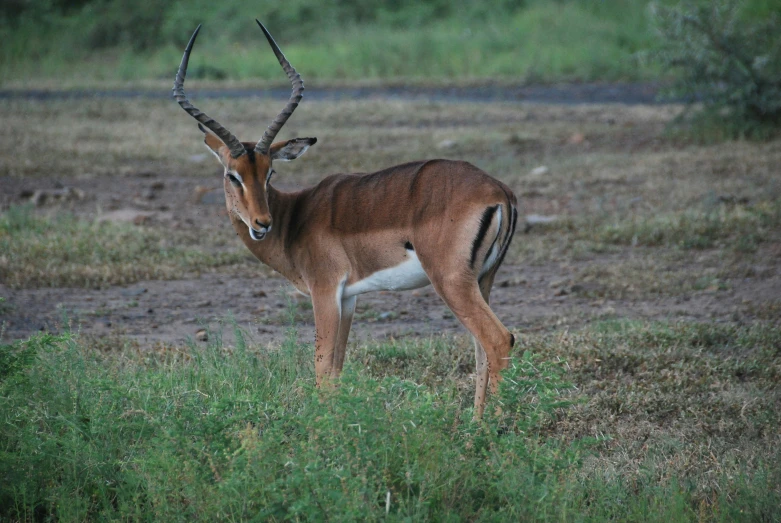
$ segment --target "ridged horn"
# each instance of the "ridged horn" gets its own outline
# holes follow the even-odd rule
[[[246,153],[246,149],[237,138],[219,123],[192,105],[185,95],[183,86],[190,55],[194,43],[202,25],[199,25],[194,32],[188,43],[178,70],[175,79],[173,90],[173,96],[182,108],[204,126],[210,130],[229,148],[231,156],[235,159]]]
[[[285,123],[292,114],[303,96],[304,86],[301,78],[294,68],[285,57],[270,34],[260,21],[256,19],[257,23],[265,35],[271,47],[279,62],[292,84],[292,92],[289,100],[287,104],[265,131],[261,139],[255,146],[255,151],[260,154],[267,155],[274,139]]]

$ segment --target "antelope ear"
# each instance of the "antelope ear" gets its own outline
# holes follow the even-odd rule
[[[309,147],[317,142],[317,138],[296,138],[285,142],[279,142],[272,145],[270,149],[270,156],[272,160],[287,161],[291,161],[299,157],[305,153]]]
[[[224,160],[223,155],[224,150],[220,151],[226,146],[219,138],[210,132],[200,124],[198,124],[199,129],[204,133],[204,143],[214,155],[220,162],[224,166],[226,165]]]

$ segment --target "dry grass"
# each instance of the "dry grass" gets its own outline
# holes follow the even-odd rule
[[[30,207],[14,207],[0,218],[0,281],[12,288],[29,287],[105,287],[111,285],[124,285],[141,280],[179,278],[198,270],[232,264],[244,259],[244,253],[235,249],[216,249],[201,237],[196,240],[178,234],[176,242],[157,229],[83,220],[66,213],[59,213],[52,217],[35,217]]]

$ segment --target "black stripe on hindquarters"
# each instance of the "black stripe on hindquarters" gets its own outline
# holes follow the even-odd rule
[[[474,268],[477,253],[484,240],[492,219],[499,206],[497,205],[492,207],[488,207],[484,212],[481,218],[479,229],[477,234],[473,242],[470,260],[470,267]]]
[[[501,248],[502,249],[495,265],[499,266],[501,265],[512,240],[516,227],[517,219],[518,215],[517,211],[514,207],[510,206],[512,215],[510,229],[504,243]]]

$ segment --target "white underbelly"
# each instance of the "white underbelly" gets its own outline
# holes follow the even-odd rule
[[[367,292],[385,290],[407,290],[419,288],[431,283],[423,268],[415,252],[407,250],[409,259],[394,267],[378,271],[361,280],[346,286],[342,296],[346,298]]]

